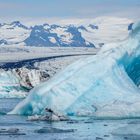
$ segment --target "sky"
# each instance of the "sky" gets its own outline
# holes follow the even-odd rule
[[[16,19],[38,19],[42,18],[51,19],[55,19],[62,18],[60,19],[79,18],[93,18],[101,16],[115,16],[128,18],[135,19],[139,19],[140,17],[140,0],[0,0],[0,19],[11,19],[15,20]]]

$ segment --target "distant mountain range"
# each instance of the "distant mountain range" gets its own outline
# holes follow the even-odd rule
[[[98,30],[98,26],[94,25],[89,25],[88,28],[81,26],[77,27],[73,25],[63,26],[53,24],[53,25],[46,24],[40,25],[36,25],[32,27],[28,27],[24,25],[19,21],[15,21],[13,22],[8,24],[6,23],[0,24],[0,30],[1,34],[6,34],[0,40],[0,45],[5,44],[3,45],[18,44],[23,43],[27,46],[40,46],[53,47],[57,46],[68,47],[74,46],[72,47],[95,47],[93,43],[88,41],[83,37],[82,36],[81,31],[89,32],[93,30]]]
[[[109,37],[107,32],[111,32],[112,34],[112,39],[116,40],[118,39],[119,41],[119,37],[114,35],[117,35],[118,33],[116,29],[120,30],[119,34],[125,31],[124,29],[120,29],[124,26],[126,26],[126,20],[124,24],[120,23],[122,24],[116,23],[113,18],[113,22],[111,26],[111,21],[103,20],[100,22],[92,24],[91,23],[87,24],[76,25],[72,24],[67,25],[49,24],[46,23],[41,25],[37,25],[31,26],[29,27],[23,24],[19,21],[14,21],[10,23],[1,23],[0,26],[0,46],[5,45],[17,45],[41,47],[92,47],[101,47],[105,43],[107,42]],[[127,23],[126,32],[128,27],[130,29],[131,25],[130,22],[128,25]],[[108,29],[112,29],[112,31],[108,31]]]

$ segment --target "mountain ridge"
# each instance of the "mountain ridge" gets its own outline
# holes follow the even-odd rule
[[[128,32],[128,28],[132,22],[128,20],[124,19],[111,18],[107,19],[103,18],[101,21],[100,17],[96,22],[90,22],[78,24],[70,24],[72,23],[66,24],[51,24],[47,23],[32,25],[33,26],[28,26],[24,24],[19,21],[13,21],[9,23],[0,23],[0,46],[15,45],[25,46],[46,47],[98,47],[96,48],[103,46],[104,44],[116,41],[123,39],[123,36],[127,36],[129,31]]]

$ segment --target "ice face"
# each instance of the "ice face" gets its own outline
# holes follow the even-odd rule
[[[22,98],[27,96],[28,91],[40,83],[46,78],[47,79],[43,74],[48,74],[45,72],[43,73],[43,71],[34,69],[30,69],[30,70],[24,67],[21,68],[5,70],[0,69],[0,98]]]
[[[138,87],[140,82],[140,74],[139,68],[140,66],[138,62],[140,54],[140,23],[138,23],[133,25],[132,30],[128,38],[122,42],[114,43],[106,45],[96,56],[89,57],[85,59],[81,59],[69,66],[47,82],[41,84],[33,89],[28,97],[16,106],[14,110],[9,113],[10,114],[34,115],[35,114],[45,114],[45,108],[48,108],[58,113],[62,113],[66,115],[90,115],[98,117],[140,117],[140,96]]]

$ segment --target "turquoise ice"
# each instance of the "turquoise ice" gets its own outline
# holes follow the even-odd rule
[[[10,114],[30,115],[39,114],[45,114],[45,108],[51,108],[54,112],[61,113],[65,115],[69,115],[80,116],[78,115],[90,116],[88,115],[99,117],[140,117],[140,94],[139,90],[140,80],[140,23],[138,23],[133,25],[132,30],[128,38],[121,42],[109,44],[104,47],[98,54],[94,56],[81,59],[69,66],[65,69],[59,73],[50,80],[41,84],[33,89],[30,93],[28,97],[16,106],[14,110],[9,113]]]

